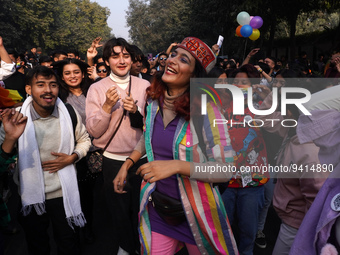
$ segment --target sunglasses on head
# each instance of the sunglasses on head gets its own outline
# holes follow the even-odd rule
[[[160,60],[167,60],[167,57],[161,57]]]
[[[105,73],[108,71],[105,69],[100,70],[96,71],[99,73],[103,73],[101,72]]]

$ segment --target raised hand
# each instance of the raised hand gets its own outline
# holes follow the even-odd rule
[[[120,98],[119,92],[118,92],[116,87],[114,86],[113,86],[109,88],[106,93],[106,99],[103,105],[103,110],[108,113],[111,113],[112,107],[114,107],[116,103],[117,103]]]
[[[27,117],[23,116],[23,114],[15,110],[14,108],[10,109],[6,109],[0,111],[2,112],[0,113],[2,121],[6,135],[5,136],[10,139],[15,140],[17,140],[21,135],[23,133],[26,126],[27,121]]]
[[[21,136],[25,129],[27,121],[27,117],[24,117],[23,114],[17,111],[13,108],[14,109],[10,109],[0,110],[0,115],[3,125],[5,133],[5,138],[3,142],[2,147],[3,151],[7,153],[11,153],[19,137]]]
[[[101,44],[99,44],[102,39],[101,37],[98,37],[94,39],[91,45],[91,47],[95,48],[95,49],[104,46]]]
[[[133,97],[128,95],[128,91],[127,93],[127,96],[122,100],[123,104],[123,108],[129,112],[134,113],[138,110],[137,104],[136,106],[137,101],[134,101]]]
[[[261,98],[263,100],[267,97],[268,93],[269,95],[271,91],[270,87],[269,89],[266,85],[262,85],[258,84],[256,85],[252,85],[253,91],[254,94],[256,92]]]

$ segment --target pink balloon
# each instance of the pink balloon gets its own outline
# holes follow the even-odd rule
[[[250,16],[250,22],[254,17],[255,16]]]
[[[261,27],[263,24],[263,20],[260,16],[256,16],[252,18],[249,24],[253,29],[257,29]]]

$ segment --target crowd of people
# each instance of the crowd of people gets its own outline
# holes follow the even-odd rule
[[[282,223],[272,254],[337,254],[340,246],[339,203],[337,179],[338,174],[339,118],[340,50],[334,52],[327,63],[321,54],[315,62],[308,61],[306,53],[291,61],[268,56],[262,59],[258,57],[259,48],[252,49],[243,61],[218,57],[219,45],[209,46],[198,38],[188,36],[180,43],[173,43],[154,58],[143,53],[138,46],[129,44],[124,38],[112,38],[102,45],[100,37],[94,39],[86,54],[86,61],[81,59],[79,52],[73,49],[54,51],[44,56],[41,48],[34,47],[28,52],[19,54],[13,49],[6,49],[0,36],[0,115],[2,124],[0,132],[1,216],[0,229],[2,234],[16,234],[6,204],[6,184],[10,172],[18,186],[21,205],[18,220],[25,234],[29,254],[50,254],[48,228],[51,221],[58,254],[81,254],[79,235],[88,243],[96,242],[96,234],[93,228],[94,216],[94,188],[99,176],[103,178],[102,186],[107,209],[116,238],[117,254],[174,254],[185,247],[187,254],[233,254],[252,255],[255,245],[262,249],[266,248],[266,237],[263,232],[269,206],[273,206]],[[203,104],[194,95],[197,91],[190,83],[192,78],[207,78],[222,86],[211,90],[219,95],[219,101],[209,100]],[[293,100],[300,100],[302,96],[298,93],[286,94],[289,88],[304,88],[311,96],[305,107],[312,115],[302,114],[301,104],[292,104]],[[195,172],[197,168],[209,168],[218,166],[236,170],[211,173],[207,171]],[[286,96],[292,101],[283,108],[283,100],[273,107],[274,99]],[[231,89],[224,88],[222,84],[231,84],[243,95],[237,99]],[[292,171],[277,171],[275,175],[265,170],[270,167],[280,166]],[[241,103],[244,114],[235,113],[236,103]],[[201,106],[206,109],[206,116],[197,113]],[[4,249],[3,237],[1,233],[1,253]],[[242,171],[255,167],[258,171]],[[224,125],[214,125],[217,119]]]

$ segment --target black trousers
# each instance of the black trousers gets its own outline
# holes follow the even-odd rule
[[[139,160],[134,167],[131,168],[128,173],[126,189],[127,193],[123,194],[115,193],[113,187],[113,181],[124,161],[118,161],[103,157],[103,171],[104,187],[107,205],[114,224],[113,228],[117,242],[117,245],[131,254],[135,254],[135,250],[140,251],[140,247],[138,231],[138,223],[139,201],[140,188],[142,179],[140,176],[135,174],[139,166],[146,163],[146,158]]]
[[[76,227],[74,231],[68,224],[65,213],[62,198],[45,200],[46,213],[41,215],[37,215],[33,207],[30,215],[24,216],[20,212],[18,218],[18,219],[25,233],[28,249],[30,255],[50,255],[50,248],[48,232],[49,224],[51,220],[53,230],[53,234],[57,247],[58,255],[79,255],[79,241]]]
[[[87,221],[86,226],[88,226],[92,229],[93,225],[93,221],[94,199],[94,189],[96,181],[96,178],[100,175],[98,174],[90,174],[88,168],[86,157],[84,157],[76,164],[77,174],[78,186],[82,211],[85,217],[86,221]]]

